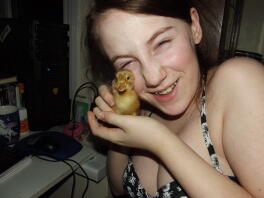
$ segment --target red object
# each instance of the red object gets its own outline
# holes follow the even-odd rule
[[[84,128],[83,124],[79,122],[74,122],[76,123],[70,123],[64,127],[64,131],[63,132],[68,135],[72,137],[79,137],[84,129]]]

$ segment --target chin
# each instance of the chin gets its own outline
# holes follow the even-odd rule
[[[169,116],[181,116],[187,109],[188,108],[181,107],[177,107],[177,109],[174,105],[174,107],[168,108],[160,108],[160,111]]]

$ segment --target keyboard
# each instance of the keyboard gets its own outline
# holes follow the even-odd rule
[[[20,150],[16,149],[15,147],[9,146],[0,146],[0,183],[4,182],[4,181],[23,169],[24,168],[32,161],[31,156],[28,155]]]

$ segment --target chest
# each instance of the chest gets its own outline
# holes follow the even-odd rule
[[[134,164],[135,169],[142,184],[149,192],[155,193],[158,189],[164,185],[169,183],[174,180],[174,179],[167,169],[165,165],[153,156],[149,155],[140,154],[138,155],[134,155],[132,159]],[[212,164],[210,156],[208,151],[207,144],[208,139],[205,138],[205,134],[203,133],[201,119],[199,112],[184,124],[176,126],[174,124],[170,124],[166,123],[166,127],[167,126],[186,144],[193,150],[203,159],[209,164]],[[208,134],[211,138],[212,143],[213,141],[214,148],[224,174],[229,175],[233,175],[233,174],[224,155],[222,147],[221,138],[221,123],[220,119],[217,121],[208,119],[206,124],[208,124]],[[170,156],[173,157],[178,157],[176,156]],[[217,116],[214,117],[217,118]]]

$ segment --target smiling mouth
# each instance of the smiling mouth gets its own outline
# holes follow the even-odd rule
[[[153,93],[156,95],[162,95],[160,96],[165,95],[166,95],[172,92],[174,88],[175,88],[177,83],[178,83],[178,79],[177,81],[165,90]]]

